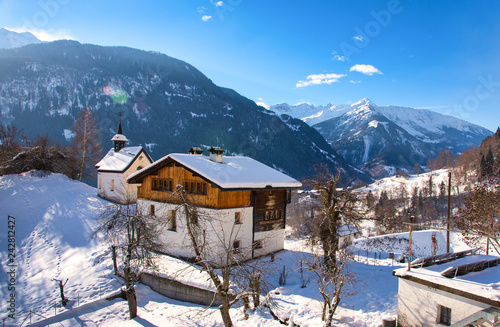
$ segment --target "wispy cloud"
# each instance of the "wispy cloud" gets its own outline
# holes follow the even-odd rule
[[[206,22],[212,19],[213,17],[209,15],[203,15],[201,19],[202,19],[202,21]]]
[[[365,38],[364,40],[363,36],[359,35],[355,35],[357,36],[352,37],[352,39],[362,42],[364,42]]]
[[[340,81],[339,80],[339,79],[346,76],[345,74],[336,74],[332,73],[330,74],[312,74],[307,76],[307,80],[305,81],[301,80],[296,83],[296,88],[309,86],[311,85],[330,84]]]
[[[211,0],[211,3],[217,7],[222,7],[224,3],[222,2],[224,1],[219,1]]]
[[[331,59],[344,62],[346,59],[346,57],[338,54],[337,51],[334,51],[332,52],[333,58]]]
[[[354,71],[358,72],[371,76],[374,74],[383,74],[382,72],[372,65],[358,64],[355,65],[350,68],[351,73],[353,71]]]
[[[205,13],[203,12],[207,9],[203,6],[199,6],[198,8],[197,6],[197,11],[200,13]]]
[[[24,26],[21,27],[6,27],[7,30],[13,31],[18,33],[29,32],[36,36],[40,40],[49,42],[57,40],[65,39],[76,40],[69,30],[61,29],[56,30],[52,29],[44,30],[46,29],[31,29]]]
[[[357,84],[362,82],[360,81],[350,80],[349,82],[353,84]]]

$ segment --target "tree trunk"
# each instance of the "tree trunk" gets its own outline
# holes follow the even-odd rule
[[[116,254],[116,246],[112,246],[112,256],[114,272],[115,275],[118,275],[117,261]]]
[[[83,137],[82,154],[80,169],[79,176],[79,180],[80,182],[82,177],[84,165],[86,152],[86,148],[87,128],[88,114],[86,113],[84,117],[84,133]]]
[[[227,294],[225,299],[224,297],[221,298],[222,302],[222,303],[219,308],[221,313],[221,314],[224,324],[225,327],[233,327],[233,325],[229,312],[229,308],[230,308],[228,299],[227,298]]]
[[[131,286],[127,288],[127,293],[126,291],[129,309],[129,313],[130,319],[134,319],[137,315],[137,301],[136,297],[135,288],[132,286]]]

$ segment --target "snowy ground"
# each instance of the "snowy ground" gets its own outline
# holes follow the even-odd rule
[[[121,300],[105,301],[105,297],[119,290],[120,282],[113,276],[109,249],[93,240],[89,240],[93,219],[108,202],[96,197],[96,190],[82,183],[72,181],[61,175],[52,175],[48,177],[12,176],[0,176],[0,213],[4,225],[0,230],[0,247],[2,266],[0,273],[0,319],[4,320],[6,326],[26,326],[30,322],[37,326],[222,326],[219,310],[170,299],[153,292],[148,286],[139,285],[137,290],[139,310],[139,317],[132,321],[128,320],[128,309],[126,301]],[[356,295],[343,301],[335,317],[335,326],[381,326],[383,316],[396,316],[397,304],[397,278],[392,276],[392,270],[405,265],[389,260],[389,252],[405,253],[408,246],[408,233],[357,240],[352,249],[355,254],[351,269],[362,283]],[[271,274],[266,278],[272,289],[269,293],[276,305],[276,312],[282,319],[289,318],[301,326],[321,326],[321,306],[316,286],[313,280],[303,289],[297,263],[299,255],[308,255],[309,249],[303,240],[288,239],[285,244],[286,250],[277,254],[273,263],[268,256],[260,263],[270,267]],[[15,276],[16,320],[7,317],[8,281],[8,259],[7,218],[8,214],[16,218],[17,265]],[[264,308],[251,312],[249,320],[244,320],[241,304],[230,309],[235,326],[283,326],[270,316],[269,312]],[[431,255],[431,234],[436,232],[441,246],[437,253],[442,253],[444,244],[444,231],[419,231],[413,234],[413,246],[417,256]],[[68,280],[64,293],[72,300],[66,308],[61,308],[58,284],[53,279]],[[452,234],[452,248],[456,251],[466,248],[458,235]],[[287,283],[283,286],[278,285],[279,274],[284,265],[287,272]],[[172,259],[171,267],[183,266],[177,259]]]

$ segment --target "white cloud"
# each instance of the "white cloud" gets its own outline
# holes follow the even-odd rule
[[[296,83],[296,87],[303,87],[313,85],[327,84],[331,84],[335,82],[338,82],[339,79],[346,76],[345,74],[336,74],[332,73],[330,74],[315,74],[309,75],[308,74],[306,82],[301,80]]]
[[[206,22],[210,20],[211,18],[212,20],[212,16],[208,15],[203,15],[201,19],[202,19],[202,21]]]
[[[344,56],[338,55],[334,55],[333,59],[336,60],[344,62],[346,59],[346,57]]]
[[[268,110],[270,109],[270,105],[268,105],[261,101],[257,101],[256,104],[263,107]]]
[[[221,1],[211,0],[211,2],[214,6],[218,7],[222,7],[223,5],[223,1]]]
[[[358,35],[355,36],[351,38],[353,39],[361,42],[364,42],[364,38],[362,36]]]
[[[333,51],[332,54],[333,55],[334,55],[332,59],[335,60],[342,61],[343,63],[346,59],[346,57],[338,54],[337,51]]]
[[[353,84],[357,84],[362,82],[360,81],[350,80],[349,82]]]
[[[13,31],[18,33],[29,32],[36,36],[40,40],[49,42],[63,39],[76,40],[75,36],[72,36],[70,31],[63,29],[57,29],[59,30],[51,29],[47,30],[41,29],[30,29],[25,26],[20,27],[6,27],[7,30]]]
[[[350,72],[355,71],[371,76],[376,73],[377,74],[383,74],[382,72],[372,65],[358,64],[356,64],[350,68]]]
[[[203,6],[199,6],[198,8],[197,6],[197,11],[200,13],[205,13],[203,12],[207,9]]]

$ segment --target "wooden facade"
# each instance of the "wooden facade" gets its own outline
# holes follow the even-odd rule
[[[253,217],[253,228],[255,232],[266,231],[274,229],[284,229],[286,222],[286,205],[289,191],[285,190],[268,190],[264,191],[252,191],[252,205],[254,206]]]
[[[141,187],[139,188],[138,197],[141,198],[163,202],[180,203],[180,199],[174,194],[179,185],[183,187],[191,198],[191,200],[199,206],[208,208],[221,209],[251,206],[251,191],[223,191],[217,186],[208,181],[175,162],[172,162],[159,169],[153,174],[148,175],[143,178]],[[168,187],[159,187],[160,184]]]

